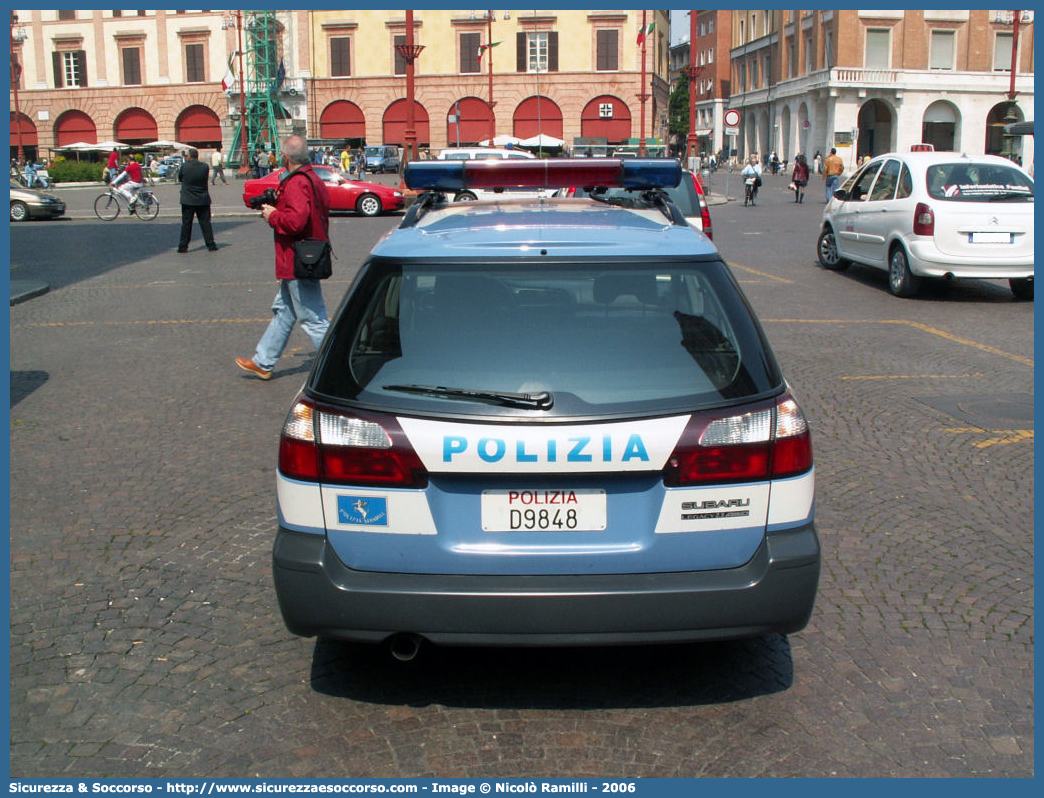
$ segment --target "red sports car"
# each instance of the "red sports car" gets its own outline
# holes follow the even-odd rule
[[[375,183],[351,180],[335,170],[321,166],[312,166],[313,170],[328,186],[331,202],[330,211],[354,211],[366,216],[375,216],[383,213],[403,209],[405,202],[403,193],[390,187]],[[280,168],[262,178],[247,180],[244,185],[243,202],[249,208],[251,198],[261,195],[266,188],[277,189],[286,169]]]

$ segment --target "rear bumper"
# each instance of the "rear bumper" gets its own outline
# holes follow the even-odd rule
[[[436,643],[455,645],[594,645],[711,640],[795,632],[805,627],[813,609],[820,569],[820,545],[813,523],[800,528],[768,534],[753,558],[742,567],[719,571],[653,574],[541,576],[461,576],[362,572],[345,568],[323,536],[296,532],[280,527],[273,550],[273,574],[278,601],[287,628],[294,634],[364,642],[379,642],[397,633],[413,633]]]
[[[998,255],[998,249],[986,247],[981,255],[953,256],[942,254],[931,240],[908,241],[909,265],[912,273],[919,276],[932,277],[944,277],[948,275],[959,278],[1021,278],[1034,276],[1034,252],[1018,255]]]

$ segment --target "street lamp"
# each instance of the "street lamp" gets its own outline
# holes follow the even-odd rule
[[[27,37],[24,27],[19,26],[19,17],[13,10],[10,15],[11,37],[10,43],[11,77],[13,94],[17,143],[17,157],[20,161],[24,159],[23,134],[18,90],[21,74],[21,70],[16,51],[16,43],[20,45]]]
[[[490,146],[493,146],[493,140],[496,135],[496,121],[494,108],[496,104],[493,98],[493,60],[492,49],[494,45],[492,38],[492,23],[497,20],[495,12],[491,10],[486,10],[487,30],[487,40],[485,52],[488,57],[488,103],[491,115]],[[503,11],[503,20],[510,20],[510,11]]]
[[[647,10],[643,9],[642,14],[641,40],[640,44],[641,52],[641,73],[640,92],[637,96],[640,103],[640,129],[639,148],[638,153],[640,157],[644,157],[646,153],[645,118],[645,110],[646,102],[651,96],[646,90],[645,84],[646,76],[646,35],[647,31],[646,20]]]
[[[242,174],[249,171],[249,152],[246,131],[245,86],[245,74],[243,68],[243,48],[242,37],[243,23],[241,10],[235,10],[234,15],[231,11],[223,17],[222,30],[233,28],[237,30],[238,44],[237,50],[239,70],[240,121],[241,165],[238,171]]]
[[[405,161],[414,160],[417,156],[414,98],[414,63],[425,46],[414,44],[414,22],[412,10],[406,10],[406,34],[405,43],[401,45],[396,45],[396,49],[405,61],[407,89],[407,111],[406,128],[404,138],[405,152]]]
[[[1010,134],[1007,126],[1018,121],[1015,84],[1017,68],[1019,30],[1021,21],[1021,10],[1014,10],[1012,22],[1013,26],[1012,47],[1010,74],[1010,87],[1007,95],[1008,103],[1005,115],[1001,123],[1005,125],[1005,146],[1000,155],[1014,161],[1015,159],[1014,135]]]

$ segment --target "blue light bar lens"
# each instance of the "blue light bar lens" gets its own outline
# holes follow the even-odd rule
[[[464,161],[450,160],[441,161],[433,160],[431,161],[411,161],[407,163],[404,172],[404,180],[409,189],[435,191],[459,191],[466,187],[465,182]]]
[[[681,180],[682,172],[681,166],[678,160],[669,158],[635,158],[633,159],[622,159],[623,171],[620,185],[625,188],[638,189],[672,188],[678,186]]]

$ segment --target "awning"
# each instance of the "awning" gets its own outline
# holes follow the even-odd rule
[[[519,144],[523,141],[514,136],[506,134],[498,134],[492,141],[492,146],[499,147],[505,147],[509,145],[514,146]],[[479,142],[479,146],[491,146],[491,142],[488,138]]]
[[[521,140],[518,145],[529,148],[535,147],[558,148],[564,146],[564,141],[560,139],[542,133],[531,137]]]
[[[709,129],[699,129],[695,131],[695,135],[699,137],[709,137],[713,134],[713,130],[708,128]]]
[[[1023,122],[1011,123],[1005,126],[1005,134],[1014,136],[1029,135],[1034,135],[1033,125],[1033,121],[1029,121],[1027,122]]]

